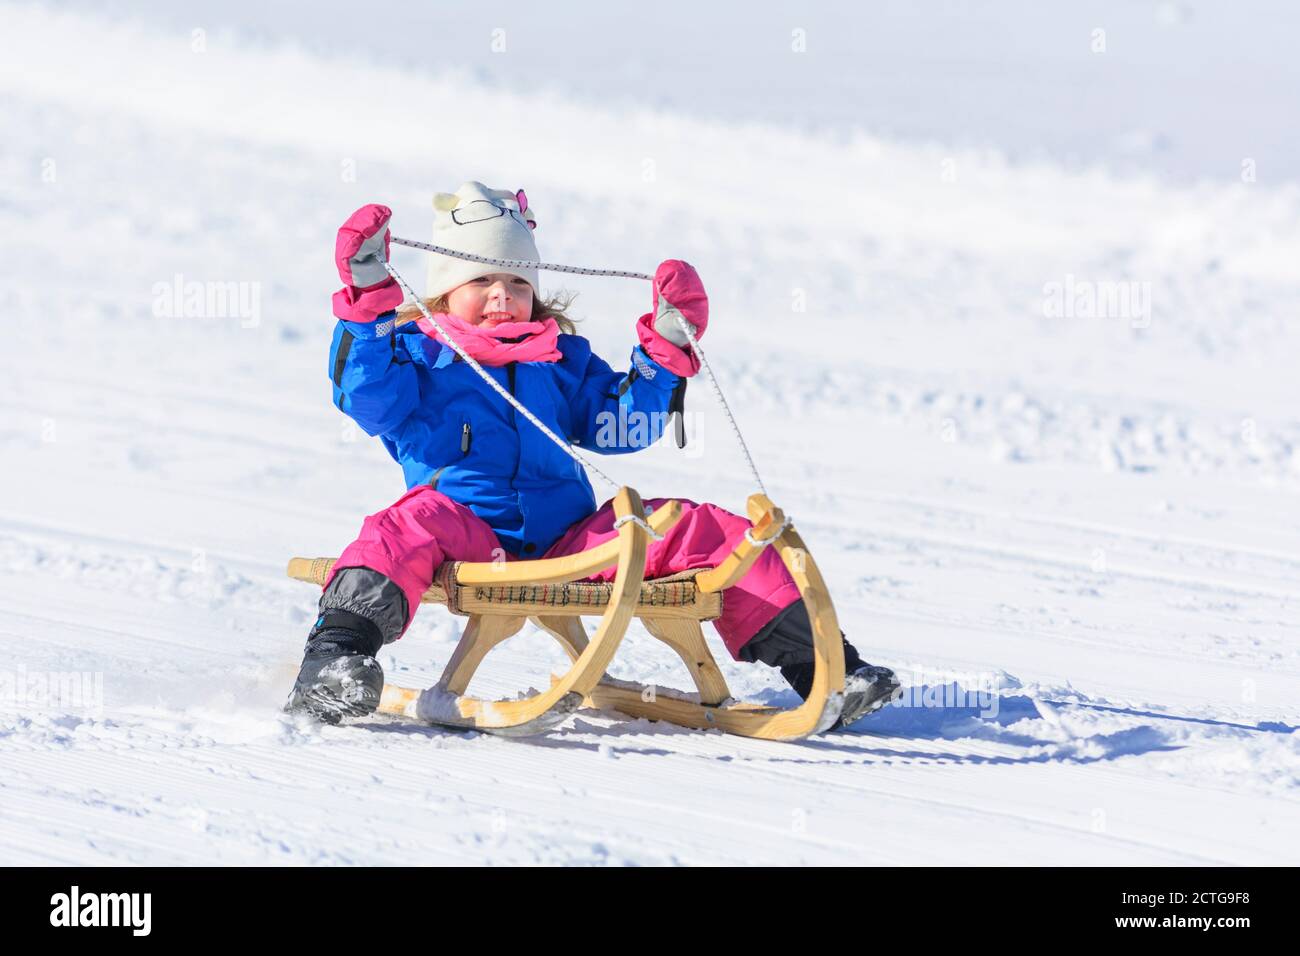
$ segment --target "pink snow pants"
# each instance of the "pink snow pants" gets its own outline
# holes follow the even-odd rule
[[[491,527],[464,505],[427,486],[417,486],[387,508],[365,518],[360,536],[344,550],[330,576],[346,567],[366,567],[382,573],[399,586],[407,598],[409,625],[439,565],[446,561],[489,561],[503,557],[516,560],[504,551]],[[659,540],[648,545],[646,578],[659,577],[719,563],[740,541],[750,521],[716,506],[681,499],[683,517]],[[768,547],[741,580],[723,593],[723,614],[713,623],[732,656],[776,614],[799,598],[798,589],[775,550]],[[555,557],[580,552],[616,536],[612,500],[590,516],[574,524],[542,557]],[[614,567],[588,578],[605,582],[614,579]],[[657,498],[644,500],[647,513],[670,499]]]

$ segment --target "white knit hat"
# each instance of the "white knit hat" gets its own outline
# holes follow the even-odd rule
[[[532,234],[536,221],[524,192],[492,189],[477,181],[465,182],[455,193],[437,193],[433,202],[435,213],[431,243],[448,248],[494,258],[539,261],[539,254]],[[532,285],[535,298],[541,299],[537,268],[513,268],[461,259],[437,253],[429,253],[426,297],[434,298],[478,277],[503,272],[524,278]]]

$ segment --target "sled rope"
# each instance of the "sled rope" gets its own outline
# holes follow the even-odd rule
[[[654,530],[646,520],[636,515],[629,514],[618,518],[614,521],[613,526],[614,530],[618,530],[625,524],[630,522],[640,527],[651,539],[656,541],[663,540],[664,535]]]
[[[538,269],[572,274],[640,279],[653,282],[654,276],[646,273],[618,270],[605,270],[525,260],[488,257],[412,240],[390,236],[392,243],[461,259],[510,268]],[[570,445],[554,434],[493,379],[450,338],[408,286],[385,261],[384,266],[416,303],[422,313],[465,360],[500,394],[578,462],[590,468],[599,476],[614,487],[619,487],[601,471],[573,450]],[[768,493],[738,425],[691,325],[679,313],[677,321],[699,359],[745,459],[755,483],[762,494]]]
[[[614,270],[603,270],[549,263],[543,263],[529,260],[494,258],[456,250],[427,243],[390,236],[392,243],[461,259],[512,268],[538,269],[585,275],[632,278],[652,280],[653,276],[637,272]]]
[[[455,341],[437,321],[424,304],[405,281],[389,263],[381,259],[384,268],[402,288],[408,297],[412,298],[423,316],[436,328],[443,338],[480,377],[512,406],[579,464],[588,468],[617,491],[621,486],[596,466],[575,451],[570,444],[557,435],[484,370],[482,366]]]
[[[678,311],[677,324],[687,337],[707,374],[709,382],[727,418],[733,433],[744,456],[759,491],[766,497],[767,491],[741,432],[708,361],[695,335],[693,326]]]

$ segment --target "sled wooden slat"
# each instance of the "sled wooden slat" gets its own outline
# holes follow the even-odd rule
[[[454,583],[443,584],[436,581],[423,593],[422,602],[440,604],[461,615],[490,614],[597,616],[603,614],[613,595],[613,585],[608,582],[569,582],[553,585],[542,584],[476,586],[460,584],[460,565],[456,565]],[[663,618],[708,621],[721,616],[722,594],[702,594],[694,582],[696,571],[680,575],[643,581],[637,603],[638,617],[647,612]],[[289,564],[289,577],[322,586],[336,560],[332,558],[293,558]]]
[[[634,520],[621,525],[617,537],[583,553],[562,558],[500,563],[445,563],[421,599],[469,617],[462,636],[437,685],[424,690],[385,685],[379,710],[423,721],[516,737],[547,732],[582,705],[617,711],[630,716],[772,740],[796,740],[828,729],[840,714],[845,680],[842,639],[828,590],[802,539],[780,511],[765,495],[755,494],[746,503],[756,545],[743,539],[719,565],[652,580],[643,579],[650,534]],[[813,626],[815,669],[811,694],[801,706],[786,708],[734,701],[699,624],[721,616],[725,590],[741,580],[768,546],[775,549],[800,590]],[[468,686],[489,651],[520,631],[529,618],[561,645],[572,664],[566,674],[553,677],[549,689],[515,700],[483,700],[468,695]],[[698,691],[693,696],[608,678],[605,673],[633,617],[641,620],[651,635],[668,645],[684,663]],[[644,519],[658,534],[680,519],[680,503],[668,502],[647,518],[639,495],[625,487],[615,497],[615,513]],[[322,585],[336,562],[330,558],[295,558],[289,562],[290,577]],[[613,583],[577,580],[615,566]],[[595,634],[588,637],[581,616],[600,616]]]
[[[634,717],[668,721],[675,724],[700,729],[718,729],[735,732],[734,718],[740,715],[759,718],[784,712],[779,708],[741,702],[723,706],[708,706],[661,688],[651,688],[640,685],[627,686],[628,682],[601,682],[589,694],[586,703],[599,709],[611,709]]]
[[[474,586],[455,586],[454,601],[445,602],[457,614],[494,614],[515,613],[527,616],[538,614],[571,616],[600,615],[613,599],[613,584],[606,582],[571,582],[557,585]],[[644,581],[640,587],[636,606],[637,616],[702,621],[716,619],[721,613],[722,599],[720,594],[702,594],[696,586],[692,574]]]

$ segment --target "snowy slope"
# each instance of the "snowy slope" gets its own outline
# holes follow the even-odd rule
[[[618,108],[552,89],[533,93],[458,73],[209,31],[199,53],[189,29],[30,6],[1,6],[0,299],[8,333],[0,357],[0,647],[0,861],[11,863],[1009,863],[1292,863],[1300,843],[1300,433],[1295,372],[1300,353],[1300,188],[1275,181],[1181,180],[1012,153],[936,141],[813,132],[714,115]],[[326,371],[333,230],[361,202],[388,202],[397,234],[424,239],[430,194],[470,178],[528,188],[548,260],[645,271],[669,255],[695,262],[711,292],[714,319],[705,342],[774,498],[793,514],[833,587],[842,625],[869,659],[896,668],[908,689],[906,700],[844,732],[792,747],[583,713],[549,737],[516,742],[376,721],[327,729],[279,715],[314,607],[314,590],[282,577],[288,555],[337,553],[367,515],[401,492],[400,470],[331,406]],[[752,482],[704,383],[691,390],[697,440],[685,453],[664,446],[601,466],[643,491],[742,505]],[[578,290],[582,330],[611,361],[626,355],[648,290],[638,282],[542,275]],[[404,684],[432,683],[454,646],[458,619],[428,608],[383,662]],[[545,681],[560,652],[531,628],[493,655],[476,690],[506,695]],[[674,660],[637,627],[619,654],[614,675],[682,687]],[[210,317],[164,307],[179,281],[247,283],[245,306]],[[1117,315],[1060,314],[1051,287],[1130,282],[1136,298]],[[731,686],[753,700],[791,700],[773,671],[724,664]],[[38,698],[29,680],[85,672],[92,703]],[[394,263],[416,282],[420,256],[402,249]]]

